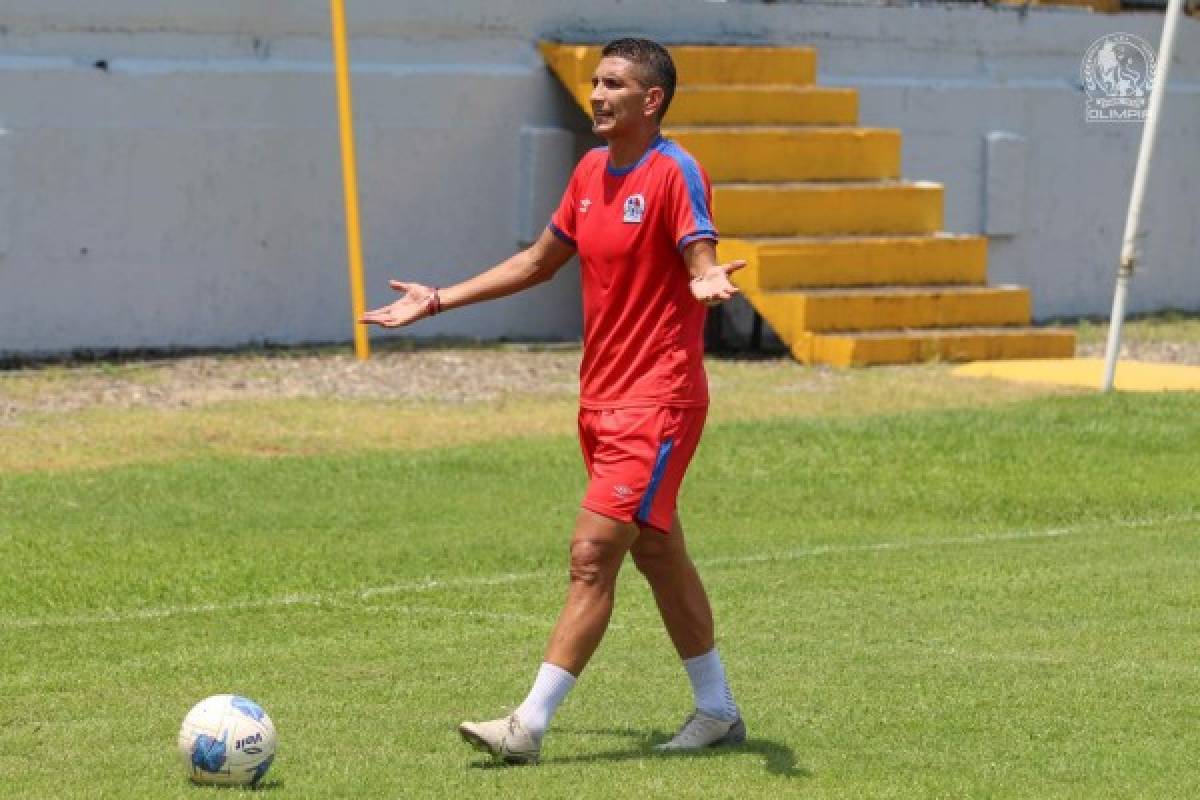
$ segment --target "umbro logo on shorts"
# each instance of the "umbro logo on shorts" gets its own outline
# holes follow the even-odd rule
[[[633,494],[633,490],[625,484],[618,484],[613,487],[613,494],[620,498],[627,498]]]

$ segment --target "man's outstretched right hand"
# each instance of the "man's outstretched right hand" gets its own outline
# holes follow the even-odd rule
[[[392,289],[404,293],[399,299],[389,305],[365,312],[359,320],[360,324],[375,324],[388,328],[406,326],[440,311],[440,301],[437,289],[419,284],[393,280],[388,282]]]

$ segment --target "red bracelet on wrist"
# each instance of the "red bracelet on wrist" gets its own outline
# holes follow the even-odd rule
[[[428,302],[429,316],[436,315],[442,311],[442,306],[439,291],[439,289],[434,288],[429,298]]]

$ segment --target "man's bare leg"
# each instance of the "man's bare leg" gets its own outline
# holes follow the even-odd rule
[[[704,586],[688,554],[679,516],[674,515],[670,534],[665,535],[654,529],[644,528],[630,549],[637,566],[649,582],[666,629],[683,662],[694,692],[696,710],[672,740],[657,747],[666,750],[690,750],[745,741],[746,730],[726,679],[723,665],[715,645],[713,615]]]
[[[603,637],[611,616],[615,595],[615,584],[622,563],[631,546],[640,536],[636,525],[615,520],[581,508],[578,516],[570,550],[570,581],[567,598],[551,636],[545,654],[545,660],[578,677],[587,664]]]
[[[510,717],[484,722],[465,722],[459,726],[460,733],[469,743],[510,764],[535,764],[540,756],[541,740],[559,704],[563,701],[604,636],[613,609],[616,579],[625,556],[639,532],[636,525],[620,522],[587,510],[580,510],[570,548],[570,582],[566,601],[547,645],[545,659],[525,700]]]
[[[677,514],[672,520],[672,532],[668,535],[650,528],[644,528],[630,548],[635,564],[649,583],[666,629],[681,659],[687,660],[711,651],[715,646],[714,621],[707,594],[699,575],[687,552],[683,529]]]
[[[514,713],[524,727],[540,740],[555,712],[592,656],[606,632],[614,604],[616,579],[629,546],[639,535],[635,525],[618,521],[581,508],[578,515],[570,549],[569,586],[566,601],[548,643],[544,659],[529,695]]]

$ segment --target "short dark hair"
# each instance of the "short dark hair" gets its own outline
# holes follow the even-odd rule
[[[641,38],[621,38],[609,42],[602,49],[601,57],[619,57],[627,60],[639,67],[643,77],[643,82],[648,86],[657,86],[663,90],[664,98],[657,117],[660,121],[665,115],[673,97],[676,84],[676,69],[670,54],[662,45],[652,40]]]

